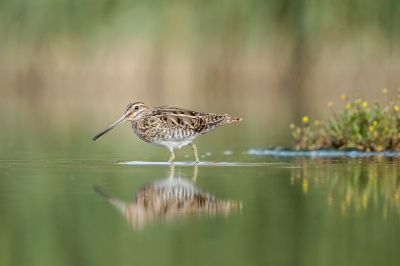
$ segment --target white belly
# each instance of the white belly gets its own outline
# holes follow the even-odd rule
[[[165,147],[172,152],[175,149],[179,149],[183,146],[190,144],[196,136],[192,136],[187,138],[182,139],[178,139],[174,140],[175,139],[165,140],[160,140],[152,142],[151,144],[158,146],[163,146]]]

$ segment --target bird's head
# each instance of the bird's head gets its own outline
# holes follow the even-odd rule
[[[120,124],[127,120],[130,121],[135,121],[139,120],[150,111],[150,107],[146,106],[144,103],[140,102],[136,102],[134,103],[130,103],[126,108],[124,116],[122,117],[117,121],[94,137],[93,140],[95,140],[115,127]]]
[[[141,102],[134,102],[136,103],[131,103],[126,107],[125,114],[125,119],[129,121],[135,121],[139,120],[150,111],[150,108],[143,103]]]

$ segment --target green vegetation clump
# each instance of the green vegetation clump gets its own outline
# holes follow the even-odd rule
[[[371,107],[356,94],[354,101],[350,101],[346,95],[342,94],[341,97],[345,102],[343,112],[335,112],[332,102],[328,103],[328,107],[332,110],[332,117],[327,121],[316,121],[311,125],[307,116],[303,117],[301,126],[290,125],[296,150],[313,150],[321,148],[334,149],[355,148],[366,152],[377,151],[400,151],[400,115],[399,111],[400,101],[400,94],[390,99],[387,97],[388,90],[384,88],[382,92],[385,97],[385,105],[381,108],[377,100]]]

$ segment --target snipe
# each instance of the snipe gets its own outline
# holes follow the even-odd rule
[[[126,108],[124,116],[94,137],[93,140],[95,140],[126,120],[131,121],[133,130],[138,137],[142,140],[153,145],[166,147],[172,153],[168,162],[172,162],[175,158],[174,149],[179,149],[183,146],[190,145],[194,151],[197,164],[199,161],[196,146],[192,143],[193,139],[200,135],[204,134],[224,124],[242,120],[240,118],[211,113],[206,113],[173,107],[149,107],[141,102],[129,103]]]

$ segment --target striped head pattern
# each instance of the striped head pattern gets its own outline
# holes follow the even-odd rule
[[[134,103],[130,103],[126,108],[125,112],[125,116],[126,120],[131,121],[135,121],[139,120],[144,116],[150,111],[150,107],[141,102],[136,102]]]

